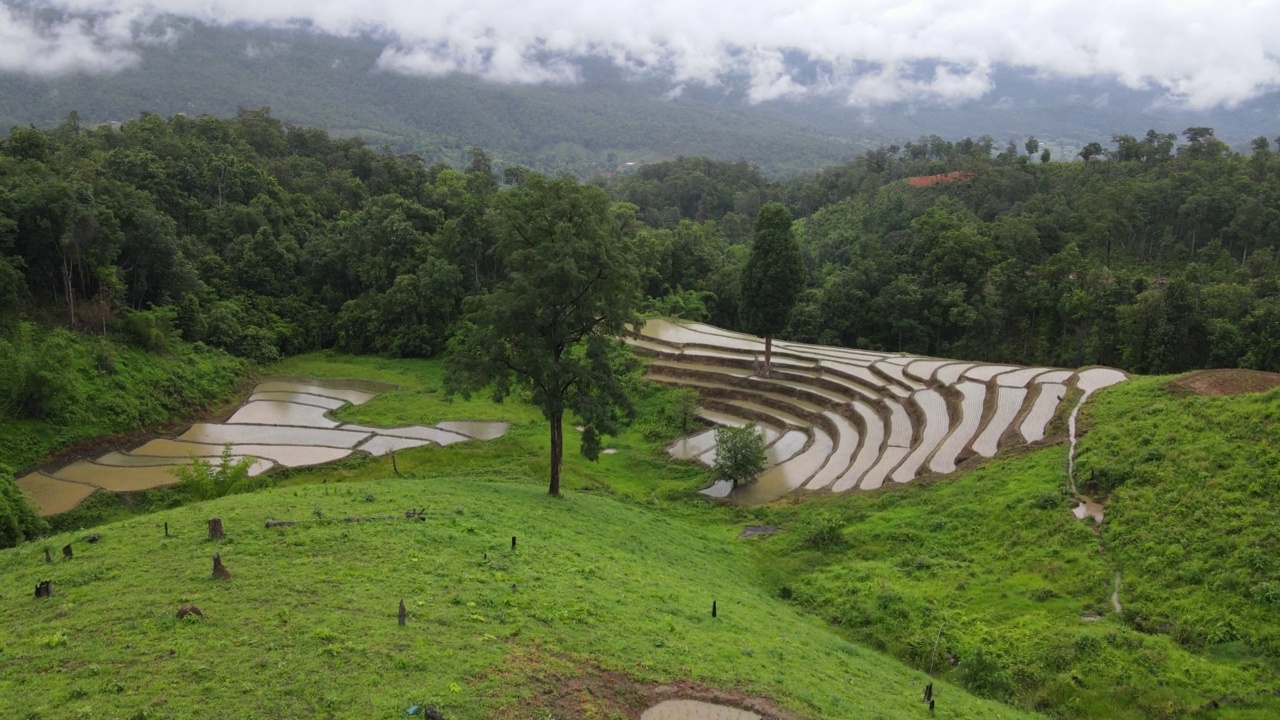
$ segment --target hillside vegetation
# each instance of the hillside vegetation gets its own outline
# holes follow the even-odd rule
[[[704,473],[662,461],[661,448],[633,430],[597,466],[573,457],[566,465],[567,498],[548,498],[532,465],[545,455],[545,440],[534,422],[493,443],[407,451],[398,458],[405,479],[391,478],[386,458],[290,474],[281,488],[173,509],[95,528],[101,540],[89,545],[82,530],[0,552],[0,598],[0,710],[50,718],[65,712],[144,717],[362,717],[401,714],[411,705],[434,704],[450,718],[543,717],[561,694],[568,694],[574,717],[636,717],[644,696],[629,684],[607,698],[569,692],[571,679],[614,670],[641,684],[683,680],[769,697],[803,716],[834,718],[917,714],[925,676],[842,638],[773,594],[753,564],[737,512],[657,500],[696,487]],[[293,362],[281,370],[407,378],[426,367],[329,356]],[[430,415],[433,382],[424,382],[353,411],[369,422],[399,414]],[[1019,712],[940,683],[938,717],[1019,717]],[[71,542],[76,559],[45,566],[42,550]],[[221,583],[210,578],[210,556],[218,551],[234,579]],[[229,536],[222,542],[208,541],[203,521],[220,516]],[[33,601],[29,584],[53,578],[53,601]],[[179,622],[173,614],[187,601],[198,605],[206,619]],[[454,408],[453,417],[483,414],[480,401]],[[402,597],[410,613],[406,628],[397,627],[396,608]],[[265,529],[268,519],[301,521],[294,527]],[[402,517],[409,508],[428,510],[422,523]],[[345,523],[350,516],[391,518]]]
[[[447,710],[446,717],[543,717],[536,708],[625,713],[643,705],[643,684],[682,679],[768,698],[809,717],[917,717],[923,676],[896,669],[898,660],[941,681],[938,717],[1014,716],[1013,706],[1059,717],[1185,717],[1216,701],[1215,717],[1260,718],[1274,716],[1277,667],[1265,567],[1250,569],[1266,546],[1273,503],[1248,463],[1264,464],[1280,393],[1219,398],[1170,395],[1162,378],[1138,379],[1100,392],[1085,413],[1080,472],[1090,491],[1109,493],[1101,536],[1069,512],[1063,443],[1002,455],[953,477],[757,508],[738,508],[693,499],[709,474],[694,464],[669,462],[662,448],[676,430],[673,391],[648,389],[633,429],[606,443],[619,451],[592,464],[576,455],[577,433],[567,433],[564,501],[545,497],[546,424],[527,405],[444,400],[439,363],[319,354],[290,359],[273,372],[395,381],[401,389],[340,412],[345,420],[384,425],[464,417],[513,419],[512,432],[497,441],[399,452],[400,480],[384,457],[274,475],[277,489],[173,508],[182,488],[149,491],[136,502],[153,513],[95,528],[101,542],[88,545],[84,529],[0,552],[3,691],[43,716],[63,707],[121,716],[208,717],[214,707],[245,716],[389,714],[426,701]],[[1195,469],[1200,446],[1213,463],[1188,474],[1128,447],[1162,426],[1173,430],[1154,438]],[[208,577],[211,553],[219,551],[235,578],[225,585]],[[780,526],[774,538],[735,539],[745,523]],[[74,545],[76,559],[45,566],[42,548]],[[222,517],[230,536],[220,543],[206,540],[204,519]],[[57,593],[51,602],[31,600],[31,584],[52,577]],[[1103,488],[1099,468],[1128,463],[1124,481]],[[185,601],[199,605],[207,620],[178,622],[172,615]],[[596,692],[624,676],[641,683],[624,693]],[[403,595],[411,616],[406,629],[395,625],[396,604]],[[1122,574],[1119,614],[1110,603],[1116,569]],[[1009,705],[978,705],[957,687]],[[270,519],[301,521],[293,528],[265,529]],[[406,520],[403,511],[424,507],[426,522]],[[1220,440],[1210,415],[1235,428]],[[395,518],[343,524],[350,516]],[[372,696],[361,678],[381,678]]]

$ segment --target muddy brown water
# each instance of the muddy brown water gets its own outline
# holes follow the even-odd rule
[[[316,406],[332,410],[347,404],[345,400],[306,393],[277,391],[269,391],[267,392],[256,392],[249,397],[248,401],[274,401]]]
[[[1092,517],[1096,523],[1102,523],[1105,517],[1104,506],[1100,503],[1089,500],[1084,500],[1071,509],[1076,518],[1082,520],[1086,517]]]
[[[239,444],[234,446],[235,452],[273,461],[284,467],[297,467],[331,462],[352,454],[350,449],[292,445]],[[130,452],[134,456],[186,457],[190,455],[206,458],[218,458],[224,447],[218,444],[195,443],[164,439],[158,439],[149,442]]]
[[[464,442],[471,439],[464,435],[435,427],[407,426],[392,428],[380,428],[352,424],[342,425],[341,429],[375,434],[381,436],[404,438],[429,441],[438,445],[445,446],[458,442]]]
[[[662,701],[642,713],[641,720],[762,720],[762,715],[737,708],[694,700],[681,700]]]
[[[339,422],[327,417],[328,409],[311,405],[269,400],[250,401],[239,408],[225,423],[230,424],[279,425],[310,427],[331,429],[338,426]]]
[[[287,377],[269,379],[261,383],[225,424],[196,423],[176,439],[155,439],[132,450],[113,450],[92,461],[82,460],[51,471],[30,473],[18,479],[18,484],[44,516],[69,511],[97,490],[132,492],[178,483],[175,467],[192,463],[192,457],[216,461],[230,443],[234,462],[246,457],[252,460],[248,474],[257,475],[278,465],[292,467],[319,464],[343,458],[358,450],[374,455],[431,444],[443,445],[475,439],[489,440],[506,434],[509,422],[470,422],[442,423],[435,427],[410,426],[390,429],[340,425],[328,413],[349,403],[361,404],[394,387],[387,384],[354,380],[316,380]]]
[[[377,394],[345,387],[331,386],[327,384],[309,383],[275,380],[269,380],[258,385],[254,392],[282,392],[299,393],[339,399],[358,405],[363,404],[374,398]]]
[[[178,438],[190,442],[217,444],[252,444],[309,445],[342,448],[352,448],[369,437],[370,433],[339,430],[282,426],[250,425],[224,425],[198,422]]]
[[[16,483],[20,490],[30,496],[39,510],[40,515],[45,516],[64,512],[73,508],[99,488],[82,483],[65,481],[40,472],[35,472],[17,479]]]
[[[504,436],[509,428],[509,423],[505,422],[483,421],[446,421],[435,424],[437,428],[462,435],[477,440],[491,440]]]

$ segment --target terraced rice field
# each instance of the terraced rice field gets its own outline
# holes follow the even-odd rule
[[[427,427],[415,425],[395,428],[378,428],[345,423],[332,417],[331,412],[347,404],[363,405],[387,387],[360,381],[295,381],[275,380],[260,383],[246,402],[223,423],[197,423],[175,438],[151,440],[131,449],[110,451],[94,459],[74,462],[58,469],[32,472],[16,480],[43,516],[69,511],[94,492],[131,492],[178,483],[173,467],[193,462],[195,458],[210,460],[219,458],[226,443],[232,446],[233,458],[251,457],[250,476],[258,475],[277,467],[298,467],[332,462],[360,451],[377,456],[404,449],[425,446],[443,446],[470,440],[490,440],[506,434],[508,423],[449,421]]]
[[[769,502],[791,492],[873,490],[888,482],[907,483],[925,473],[949,474],[971,456],[991,457],[1007,446],[1041,441],[1067,392],[1075,387],[1087,394],[1127,379],[1122,372],[1106,368],[1074,370],[990,364],[775,341],[770,376],[762,377],[764,340],[704,324],[652,319],[627,340],[636,352],[648,358],[648,379],[694,390],[701,396],[699,415],[712,424],[739,426],[755,422],[765,437],[770,466],[755,484],[734,489],[721,482],[703,493],[750,503]],[[673,458],[712,465],[715,457],[714,432],[707,430],[677,441],[667,450]]]

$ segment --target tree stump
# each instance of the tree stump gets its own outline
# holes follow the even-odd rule
[[[191,603],[187,603],[180,607],[177,613],[177,619],[181,620],[192,614],[202,619],[205,617],[202,612],[198,607]]]
[[[229,580],[232,578],[231,574],[222,563],[220,556],[221,555],[216,553],[213,557],[213,568],[212,575],[215,580]]]
[[[225,537],[221,519],[219,518],[213,518],[208,521],[208,526],[209,538],[212,540],[219,540]]]
[[[48,580],[38,582],[35,588],[35,596],[37,599],[42,598],[49,598],[53,596],[52,581]]]
[[[403,599],[401,599],[399,603],[398,614],[398,624],[401,626],[406,626],[407,612]]]
[[[445,720],[445,719],[438,709],[433,706],[427,706],[424,716],[428,720]]]
[[[65,559],[69,560],[73,558],[73,550],[71,545],[67,543],[62,549],[62,553]]]

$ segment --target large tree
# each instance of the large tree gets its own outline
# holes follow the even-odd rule
[[[601,434],[616,434],[618,421],[631,409],[612,358],[617,338],[636,317],[640,300],[638,266],[633,240],[614,223],[608,198],[601,190],[567,178],[553,180],[530,174],[519,187],[504,191],[496,200],[495,227],[498,238],[495,250],[507,275],[488,293],[467,298],[463,324],[450,344],[445,377],[446,392],[466,394],[488,388],[498,401],[517,388],[525,390],[551,424],[550,494],[559,496],[563,440],[563,417],[566,410],[574,411],[584,426],[582,455],[595,460]]]
[[[783,204],[770,202],[762,207],[754,229],[750,254],[741,274],[741,321],[747,331],[765,337],[765,362],[763,373],[768,374],[771,362],[772,336],[786,328],[792,310],[804,288],[806,272],[801,251],[793,233],[791,215]]]

